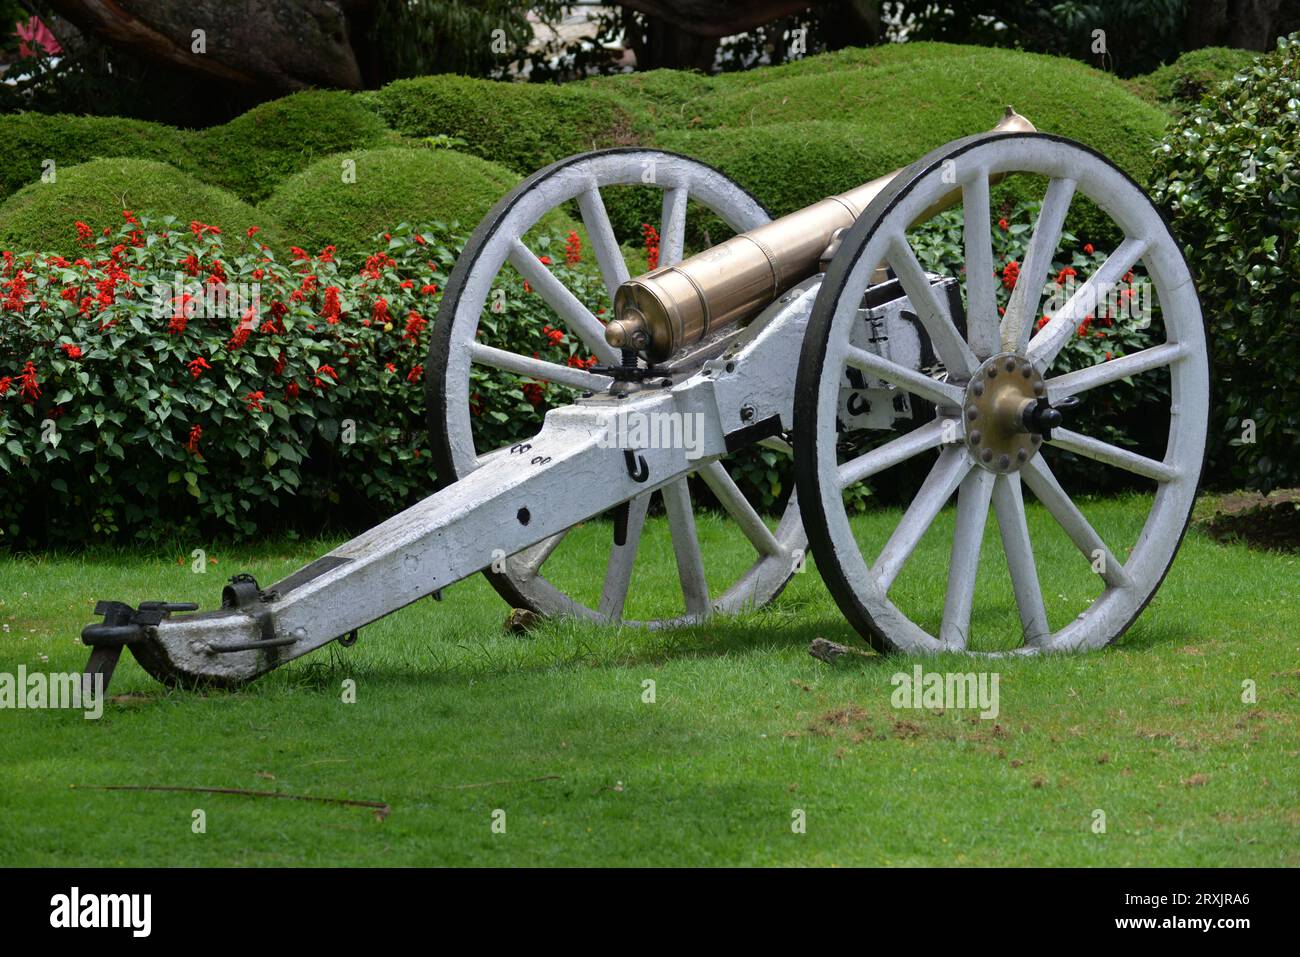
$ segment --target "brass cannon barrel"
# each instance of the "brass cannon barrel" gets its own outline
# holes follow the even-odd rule
[[[734,237],[671,266],[660,268],[623,283],[617,290],[614,305],[615,318],[606,326],[606,339],[611,346],[644,352],[651,362],[661,361],[712,331],[753,317],[783,292],[816,272],[820,258],[838,231],[851,226],[873,200],[901,170],[896,170],[844,193],[826,199]],[[993,131],[1034,132],[1036,127],[1009,107]],[[925,212],[923,219],[958,201],[961,187],[956,186],[943,203]]]

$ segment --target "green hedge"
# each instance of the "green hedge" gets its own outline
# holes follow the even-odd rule
[[[440,75],[397,81],[364,98],[397,133],[414,138],[444,135],[465,139],[465,150],[525,175],[570,154],[636,141],[637,136],[633,116],[608,95],[580,84],[560,86],[501,82],[448,75]]]
[[[1260,55],[1255,51],[1218,47],[1208,47],[1184,53],[1174,63],[1163,66],[1148,74],[1128,80],[1126,85],[1138,95],[1154,103],[1171,105],[1176,109],[1194,103],[1220,83],[1251,67]]]
[[[1168,114],[1128,93],[1118,81],[1074,61],[1002,50],[946,47],[944,54],[871,68],[789,77],[708,96],[687,106],[698,118],[695,136],[708,140],[701,130],[726,129],[736,132],[762,127],[782,127],[828,117],[856,128],[861,141],[850,155],[827,155],[820,161],[842,169],[843,181],[858,183],[918,157],[945,142],[991,128],[1009,103],[1043,131],[1066,135],[1100,150],[1142,183],[1149,177],[1151,150],[1168,123]],[[800,168],[798,179],[817,170]]]
[[[262,239],[273,245],[282,239],[274,217],[247,204],[218,187],[210,186],[167,164],[151,160],[116,158],[95,160],[61,170],[55,182],[29,184],[0,204],[0,244],[9,249],[75,254],[80,250],[74,223],[81,220],[97,230],[118,227],[123,221],[123,209],[172,215],[185,222],[196,219],[229,232],[241,232],[254,225],[263,227]]]
[[[1234,486],[1247,485],[1263,490],[1300,484],[1300,379],[1300,336],[1295,323],[1300,307],[1300,97],[1300,34],[1295,34],[1273,54],[1258,60],[1238,78],[1189,111],[1159,153],[1154,195],[1163,203],[1197,280],[1213,350],[1216,396],[1212,411],[1210,453],[1214,479]]]
[[[192,153],[191,134],[166,125],[124,118],[20,113],[0,116],[0,197],[7,197],[26,185],[39,182],[47,171],[46,160],[53,160],[53,173],[56,178],[65,168],[97,158],[126,157],[174,163]]]
[[[510,171],[476,157],[448,150],[419,147],[390,147],[354,153],[339,154],[317,162],[286,180],[261,207],[275,221],[293,224],[292,242],[315,251],[331,243],[344,252],[373,252],[373,236],[402,222],[458,222],[471,229],[489,208],[514,185],[518,178]],[[344,162],[355,162],[355,182],[344,182]]]
[[[267,103],[220,127],[194,132],[130,120],[26,114],[0,118],[0,189],[10,192],[39,179],[42,159],[54,158],[60,171],[91,158],[119,156],[165,161],[205,184],[222,187],[291,225],[287,243],[362,247],[372,232],[404,220],[460,220],[469,226],[513,181],[500,166],[522,176],[566,155],[605,146],[643,143],[695,155],[722,168],[780,214],[900,166],[951,139],[990,127],[1010,102],[1043,129],[1071,136],[1099,148],[1144,183],[1150,172],[1150,150],[1169,117],[1162,109],[1133,97],[1119,81],[1075,61],[978,47],[922,43],[845,50],[766,69],[714,77],[666,70],[593,79],[561,86],[501,82],[446,75],[403,80],[364,95],[310,90]],[[398,181],[388,187],[367,184],[342,193],[337,165],[344,156],[367,156],[379,149]],[[640,222],[657,218],[653,205],[627,196],[609,203],[623,239],[637,241]],[[461,152],[499,165],[460,163],[449,153],[410,151],[431,135],[462,139]],[[229,213],[222,207],[195,216],[215,220]]]
[[[196,134],[197,153],[190,168],[203,180],[224,187],[249,202],[259,202],[271,194],[280,182],[319,159],[337,152],[375,147],[393,137],[383,122],[353,94],[331,91],[306,91],[260,105],[226,124]]]

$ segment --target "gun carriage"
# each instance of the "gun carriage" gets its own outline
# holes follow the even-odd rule
[[[651,495],[661,496],[681,595],[679,610],[640,622],[658,628],[763,605],[779,594],[810,548],[821,576],[852,627],[880,651],[1024,654],[1095,649],[1120,636],[1150,600],[1172,563],[1192,510],[1205,447],[1209,384],[1205,332],[1192,276],[1159,211],[1129,177],[1087,146],[1038,131],[1010,108],[995,129],[941,146],[906,168],[773,221],[760,202],[717,170],[685,156],[640,147],[603,150],[564,159],[528,177],[492,209],[470,238],[444,292],[426,368],[428,415],[440,487],[425,499],[267,588],[239,575],[224,590],[221,609],[200,613],[193,604],[101,602],[82,639],[93,648],[88,673],[108,677],[124,646],[160,681],[238,684],[336,640],[349,645],[363,626],[481,570],[510,605],[543,614],[622,622]],[[1063,372],[1055,360],[1100,298],[1134,268],[1142,269],[1158,304],[1163,342],[1094,366]],[[1154,492],[1132,551],[1116,555],[1058,481],[1043,451],[1053,447],[1141,477]],[[575,368],[480,340],[478,333],[496,278],[509,264],[600,364]],[[1064,426],[1063,412],[1134,375],[1166,375],[1170,402],[1164,453],[1153,458]],[[480,447],[471,407],[474,370],[492,370],[576,390],[573,403],[548,411],[541,431],[499,447]],[[607,325],[541,262],[524,237],[552,211],[577,206],[614,311]],[[1086,197],[1123,239],[1068,300],[1040,322],[1043,293],[1068,210]],[[998,314],[989,189],[1008,175],[1045,182],[1042,205],[1004,315]],[[1097,578],[1100,593],[1064,618],[1043,597],[1023,495],[1027,486]],[[601,192],[622,185],[661,191],[660,265],[644,275],[630,276]],[[904,462],[924,466],[924,477],[887,541],[863,541],[855,534],[845,490]],[[598,600],[585,600],[546,574],[546,563],[569,530],[605,513],[614,519]],[[890,592],[904,567],[954,495],[943,608],[908,614]],[[774,523],[760,516],[728,472],[727,458],[756,443],[792,456],[796,487]],[[692,500],[690,476],[698,476],[752,547],[750,559],[711,590]],[[1017,647],[981,643],[977,600],[989,587],[983,530],[993,510],[1019,619]],[[928,274],[909,241],[909,232],[940,210],[961,205],[965,264],[960,275]],[[703,425],[694,447],[625,447],[609,440],[631,416],[692,418]],[[685,258],[688,204],[724,223],[735,235]]]

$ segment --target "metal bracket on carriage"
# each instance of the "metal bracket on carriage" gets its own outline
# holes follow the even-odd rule
[[[195,603],[180,603],[157,601],[142,602],[138,608],[116,601],[98,601],[94,613],[103,617],[103,621],[84,626],[81,635],[82,641],[93,650],[83,673],[83,689],[92,689],[95,676],[102,675],[102,686],[98,692],[106,691],[123,648],[146,640],[148,636],[146,629],[157,626],[173,612],[195,611],[200,607]]]
[[[279,596],[275,590],[262,590],[253,576],[247,573],[238,573],[230,578],[222,593],[221,605],[223,609],[243,611],[257,623],[260,633],[259,639],[208,643],[206,650],[219,654],[276,648],[294,643],[297,639],[292,636],[277,636],[273,616],[265,605],[276,600]]]

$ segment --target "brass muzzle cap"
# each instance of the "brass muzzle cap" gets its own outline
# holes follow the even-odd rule
[[[640,351],[649,347],[650,339],[643,314],[636,309],[628,309],[618,318],[609,322],[605,330],[605,337],[608,344],[614,348]]]

